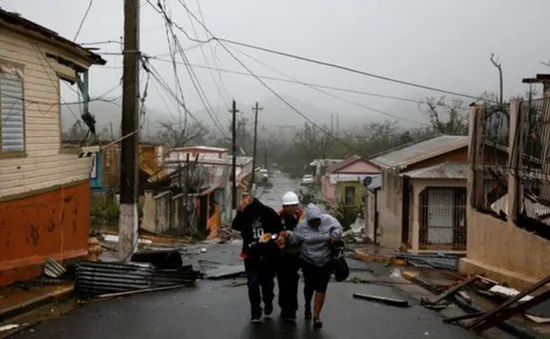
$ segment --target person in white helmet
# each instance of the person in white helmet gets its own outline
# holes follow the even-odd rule
[[[281,309],[281,316],[285,321],[292,322],[296,322],[296,312],[298,309],[298,286],[299,278],[298,271],[300,267],[300,246],[287,244],[282,252],[277,271],[277,275],[279,290],[279,305]],[[293,231],[301,220],[303,213],[299,206],[300,202],[297,194],[293,192],[286,192],[282,198],[282,207],[279,212],[284,231]]]

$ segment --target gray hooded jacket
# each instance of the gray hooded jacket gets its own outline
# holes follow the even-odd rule
[[[342,227],[337,219],[327,214],[323,214],[319,208],[314,204],[308,204],[305,214],[305,221],[299,224],[294,231],[289,234],[289,243],[301,245],[301,258],[310,264],[321,267],[329,263],[333,260],[333,252],[331,244],[329,242],[329,237],[331,236],[338,240],[341,239]],[[314,228],[308,225],[308,221],[317,218],[321,219],[321,224],[318,228]]]

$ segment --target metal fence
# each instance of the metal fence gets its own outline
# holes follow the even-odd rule
[[[465,187],[450,188],[450,187],[431,187],[424,190],[420,195],[419,216],[420,225],[419,234],[419,243],[420,249],[428,250],[435,246],[439,249],[446,246],[450,250],[465,250],[467,239],[466,209],[467,201],[467,191]]]
[[[521,141],[516,151],[520,159],[518,172],[519,188],[518,196],[520,200],[518,213],[524,217],[550,226],[550,99],[536,99],[534,100],[523,100],[520,115]]]
[[[476,137],[481,138],[479,147],[483,147],[482,155],[475,158],[473,165],[480,180],[476,185],[480,184],[479,192],[483,195],[483,199],[479,199],[477,208],[484,210],[494,209],[494,204],[504,197],[507,192],[509,169],[509,146],[510,142],[509,138],[510,132],[510,103],[502,105],[485,106],[480,122],[480,133]]]

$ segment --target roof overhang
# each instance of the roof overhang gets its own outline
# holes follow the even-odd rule
[[[60,36],[55,32],[45,27],[26,19],[18,14],[5,11],[0,8],[0,30],[5,29],[25,36],[55,48],[69,55],[80,62],[78,64],[80,68],[87,68],[92,65],[105,65],[106,61],[98,54],[94,53],[78,44]]]

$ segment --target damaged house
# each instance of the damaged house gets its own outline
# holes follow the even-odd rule
[[[88,98],[88,69],[93,65],[103,65],[107,63],[100,56],[17,14],[0,9],[0,115],[2,119],[0,132],[0,286],[33,278],[41,273],[45,257],[52,257],[64,261],[87,256],[87,245],[90,228],[90,172],[92,168],[92,158],[89,153],[82,153],[63,147],[60,102],[60,81],[67,81],[77,84],[85,103]],[[88,124],[93,123],[93,119],[87,110],[87,105],[83,104],[83,120]]]

